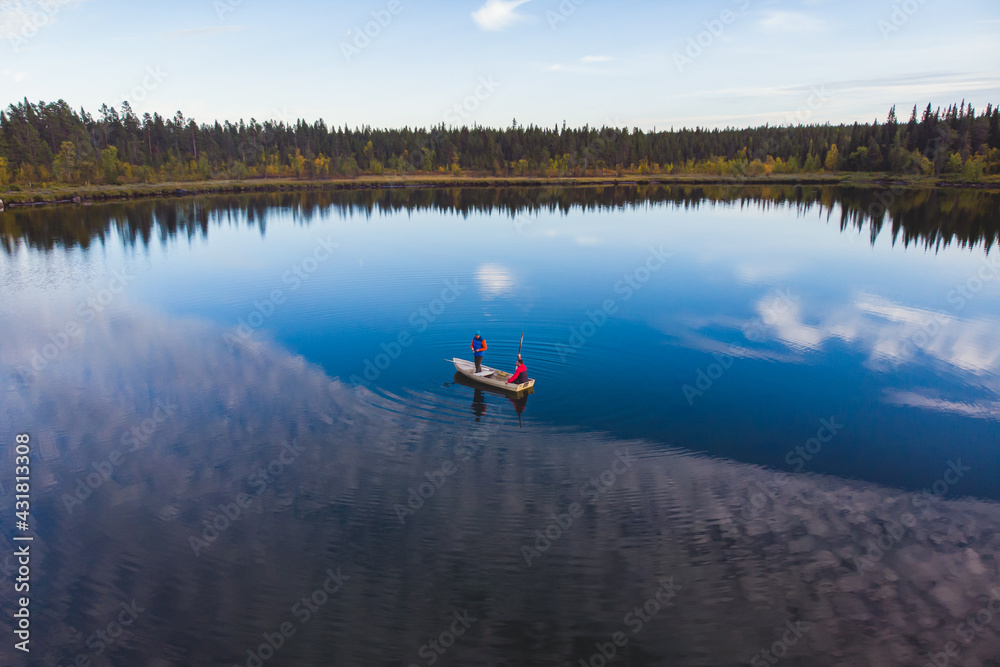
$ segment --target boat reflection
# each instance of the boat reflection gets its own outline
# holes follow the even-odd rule
[[[454,376],[454,383],[468,387],[474,390],[472,409],[478,423],[487,411],[487,404],[484,393],[504,397],[510,402],[517,414],[520,422],[521,415],[526,408],[528,396],[534,393],[534,388],[532,387],[518,393],[515,398],[513,394],[479,384],[470,380],[460,372],[456,372]]]

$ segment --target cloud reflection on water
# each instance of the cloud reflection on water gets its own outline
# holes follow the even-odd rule
[[[952,639],[965,614],[977,612],[999,575],[1000,505],[979,501],[940,501],[860,482],[797,473],[782,478],[755,466],[693,455],[653,444],[547,427],[519,428],[511,410],[493,410],[477,425],[470,412],[468,388],[399,398],[347,387],[299,357],[258,342],[227,350],[216,326],[131,309],[109,314],[47,372],[28,379],[15,372],[24,340],[5,350],[0,362],[0,424],[36,433],[37,600],[45,620],[38,627],[39,658],[51,665],[86,650],[85,640],[126,599],[148,609],[109,655],[127,664],[244,664],[247,650],[289,617],[291,607],[337,566],[351,579],[281,651],[286,664],[369,664],[410,659],[454,611],[468,609],[480,622],[447,655],[456,664],[567,664],[588,657],[667,576],[680,585],[673,607],[664,608],[641,634],[631,637],[627,656],[637,663],[685,665],[737,664],[771,644],[788,622],[802,621],[812,628],[787,657],[814,664],[914,664]],[[67,514],[62,499],[94,462],[104,460],[135,421],[149,414],[159,396],[177,403],[175,413],[84,504]],[[580,494],[579,487],[602,473],[624,448],[636,461],[537,562],[525,569],[520,548]],[[402,527],[394,508],[474,437],[482,445]],[[198,557],[188,545],[240,493],[250,493],[254,503]],[[853,560],[907,511],[915,517],[914,526],[859,574]],[[292,441],[303,451],[301,460],[282,467],[258,495],[253,478]],[[962,652],[967,661],[1000,653],[998,628],[990,627]],[[16,335],[30,341],[46,330],[28,314]]]

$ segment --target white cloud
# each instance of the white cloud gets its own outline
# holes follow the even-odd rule
[[[734,270],[738,281],[745,284],[758,284],[763,285],[775,282],[780,279],[785,278],[793,273],[795,269],[792,265],[785,265],[773,264],[769,265],[759,264],[739,264]]]
[[[802,13],[774,10],[767,12],[758,24],[761,28],[774,32],[788,32],[792,33],[815,32],[823,25],[820,21]]]
[[[507,295],[513,287],[515,282],[509,271],[504,267],[494,264],[484,264],[477,269],[476,275],[476,279],[479,283],[484,299],[492,299],[501,296]]]
[[[238,25],[232,26],[212,26],[173,31],[165,33],[165,36],[170,39],[179,39],[193,37],[198,37],[236,31],[244,30],[246,26]]]
[[[26,77],[27,75],[26,73],[22,71],[23,72],[18,72],[14,74],[12,78],[14,82],[19,82],[23,81]]]
[[[589,55],[581,58],[580,62],[585,64],[592,63],[596,63],[609,62],[613,60],[613,58],[608,56]]]
[[[516,12],[517,8],[531,0],[487,0],[483,6],[471,14],[472,18],[481,29],[492,31],[501,30],[525,18],[524,16]]]
[[[997,321],[992,319],[966,320],[942,312],[905,306],[872,294],[861,293],[855,296],[850,304],[830,310],[829,314],[814,325],[807,325],[798,306],[782,310],[768,306],[766,300],[760,302],[757,309],[774,338],[793,349],[819,349],[827,340],[836,338],[868,350],[870,367],[881,369],[909,363],[921,363],[921,357],[942,362],[954,372],[965,373],[967,381],[970,377],[992,378],[1000,374],[1000,345],[996,340]]]
[[[776,297],[768,297],[757,303],[757,310],[761,320],[772,328],[777,338],[793,349],[818,349],[830,334],[817,327],[809,326],[804,323],[797,302],[784,307]]]
[[[568,65],[560,63],[546,65],[543,71],[552,72],[560,72],[576,74],[612,76],[621,76],[621,73],[605,68],[574,64]]]
[[[867,364],[876,371],[912,363],[925,364],[930,360],[941,363],[953,373],[962,374],[966,382],[992,384],[1000,394],[1000,345],[995,334],[1000,326],[1000,321],[990,318],[968,320],[938,311],[901,305],[886,298],[866,293],[858,293],[847,303],[829,306],[825,315],[808,324],[800,304],[782,305],[780,298],[765,297],[756,303],[757,321],[764,324],[765,337],[781,344],[794,354],[821,349],[828,340],[838,339],[868,353]],[[692,347],[708,350],[709,341],[718,346],[724,343],[701,334],[701,330],[718,327],[733,330],[743,330],[754,323],[735,318],[718,317],[687,323],[699,340]],[[685,338],[681,333],[675,333],[678,338]]]
[[[927,396],[917,392],[887,392],[885,397],[887,402],[894,405],[939,411],[973,418],[995,420],[1000,420],[1000,402],[978,401],[972,403],[952,401],[932,396]]]
[[[0,0],[0,37],[30,39],[39,31],[55,22],[57,15],[65,8],[82,3],[88,0]]]

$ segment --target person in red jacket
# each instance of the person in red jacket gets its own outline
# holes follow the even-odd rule
[[[522,358],[519,355],[517,362],[517,366],[514,373],[507,381],[508,384],[520,384],[528,381],[527,370]]]

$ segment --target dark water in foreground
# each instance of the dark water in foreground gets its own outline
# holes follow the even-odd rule
[[[829,190],[618,189],[594,191],[432,191],[203,199],[3,213],[0,228],[7,251],[0,255],[0,452],[3,456],[0,566],[13,567],[13,433],[32,435],[32,652],[28,657],[0,642],[2,664],[70,665],[81,655],[99,665],[512,665],[581,664],[693,665],[773,664],[922,665],[955,641],[961,665],[1000,664],[1000,588],[999,271],[995,269],[999,202],[989,193],[910,193],[879,217],[870,193]],[[456,383],[445,358],[463,354],[476,327],[489,339],[488,364],[510,367],[521,331],[537,392],[520,403]],[[14,592],[0,587],[5,627],[13,627]]]

